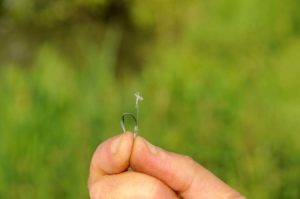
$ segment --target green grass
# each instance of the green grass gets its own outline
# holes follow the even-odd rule
[[[134,92],[139,90],[145,99],[140,106],[140,134],[155,144],[172,151],[190,155],[225,181],[242,192],[249,198],[299,198],[300,166],[300,91],[300,59],[299,14],[294,9],[298,2],[290,0],[286,3],[277,1],[207,1],[179,3],[174,4],[171,0],[163,2],[160,9],[151,1],[141,1],[134,3],[131,9],[134,24],[142,34],[150,28],[154,35],[148,43],[144,41],[149,37],[138,38],[138,43],[123,46],[122,39],[127,39],[126,30],[114,25],[108,25],[94,30],[84,29],[97,24],[80,24],[83,28],[75,27],[69,39],[57,35],[55,39],[39,42],[33,50],[33,57],[29,67],[22,67],[23,63],[7,59],[0,62],[0,198],[88,198],[86,184],[90,158],[96,146],[107,138],[121,132],[119,122],[122,112],[134,111]],[[135,62],[123,62],[118,53],[121,47],[121,52],[129,56],[131,51],[139,52],[136,56],[141,58],[142,69],[138,70],[129,64]],[[116,74],[116,66],[123,68],[120,75]],[[171,5],[172,11],[167,9]],[[3,49],[0,54],[5,55]]]

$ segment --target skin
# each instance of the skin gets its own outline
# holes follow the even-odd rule
[[[92,158],[90,166],[90,173],[88,182],[88,186],[91,199],[156,199],[160,198],[165,199],[175,199],[179,198],[190,199],[246,199],[241,194],[223,182],[209,171],[191,159],[190,157],[166,151],[151,144],[142,137],[134,137],[130,131],[108,139],[98,146]]]

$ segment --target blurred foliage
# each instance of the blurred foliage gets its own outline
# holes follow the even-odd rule
[[[300,198],[300,120],[300,55],[300,3],[296,0],[237,1],[233,0],[198,1],[154,0],[137,1],[133,0],[0,0],[0,112],[0,198],[88,198],[86,184],[89,162],[94,149],[102,141],[120,131],[119,120],[122,113],[134,109],[133,93],[138,90],[143,94],[145,99],[141,105],[141,119],[140,134],[161,147],[191,156],[250,198]]]

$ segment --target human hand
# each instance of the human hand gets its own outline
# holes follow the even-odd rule
[[[194,161],[189,157],[166,151],[151,144],[141,137],[134,138],[132,133],[128,132],[111,138],[103,142],[96,150],[92,158],[90,169],[90,174],[88,182],[89,191],[91,199],[160,199],[175,199],[180,197],[186,199],[245,199],[239,193],[220,180],[209,171]],[[133,171],[128,171],[129,165]]]

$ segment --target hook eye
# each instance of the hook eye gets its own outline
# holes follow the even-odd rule
[[[138,130],[138,125],[137,120],[134,114],[130,113],[123,113],[122,117],[121,118],[121,122],[120,120],[121,127],[124,133],[125,131],[126,133],[125,122],[125,118],[128,117],[129,117],[134,120],[135,123],[134,132],[136,135]]]

